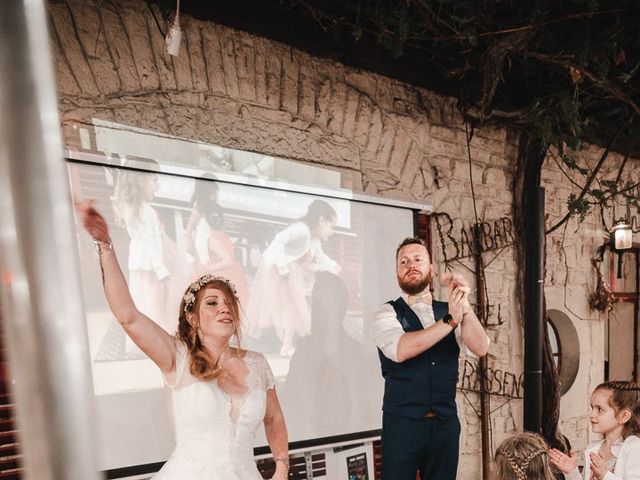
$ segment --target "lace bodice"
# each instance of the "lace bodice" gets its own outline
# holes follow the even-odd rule
[[[268,363],[262,354],[249,351],[241,358],[248,370],[246,379],[247,387],[245,393],[237,395],[229,395],[219,387],[217,381],[204,382],[190,375],[186,349],[179,344],[175,378],[166,378],[167,387],[170,393],[169,410],[174,426],[176,441],[175,449],[168,462],[152,480],[258,480],[262,478],[258,472],[253,455],[254,437],[264,418],[266,410],[266,391],[274,387],[274,378]]]

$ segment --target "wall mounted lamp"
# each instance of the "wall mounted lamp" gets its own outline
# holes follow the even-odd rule
[[[612,249],[619,252],[630,249],[632,246],[632,240],[633,234],[631,225],[624,219],[619,219],[614,225],[611,232],[611,243]]]
[[[624,219],[619,219],[614,225],[610,234],[611,248],[614,251],[618,254],[618,259],[617,278],[622,278],[622,272],[623,256],[624,252],[632,247],[632,243],[633,234],[631,225]]]

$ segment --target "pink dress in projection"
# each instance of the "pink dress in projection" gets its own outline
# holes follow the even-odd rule
[[[261,427],[266,411],[266,391],[275,388],[273,375],[264,355],[249,350],[242,359],[247,367],[247,392],[242,395],[229,395],[218,386],[216,381],[204,382],[192,376],[189,371],[189,360],[185,346],[179,341],[175,378],[165,377],[166,385],[170,393],[169,408],[175,430],[176,446],[168,461],[151,480],[262,480],[253,456],[254,438],[257,430]]]
[[[239,300],[243,303],[247,300],[247,296],[243,270],[240,264],[236,259],[233,243],[229,237],[224,231],[211,229],[208,223],[204,218],[200,218],[194,230],[194,245],[199,265],[196,273],[195,278],[205,274],[213,274],[217,276],[221,276],[232,282],[236,288]],[[230,264],[224,268],[213,271],[207,266],[217,261],[216,257],[222,257],[231,259]],[[222,250],[217,252],[215,248]]]
[[[313,287],[316,272],[322,271],[339,272],[338,264],[322,251],[320,240],[312,236],[309,228],[304,222],[296,222],[283,231],[278,233],[264,253],[251,289],[247,310],[247,334],[257,338],[264,329],[274,327],[278,335],[282,339],[286,330],[303,337],[309,335],[311,322],[308,298]]]

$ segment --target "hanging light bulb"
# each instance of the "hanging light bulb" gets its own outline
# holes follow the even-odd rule
[[[631,225],[624,219],[619,219],[614,225],[611,232],[611,245],[613,250],[618,251],[623,251],[632,248],[632,240],[633,234]]]
[[[180,2],[181,1],[177,0],[176,15],[173,24],[170,29],[165,38],[165,44],[166,52],[170,55],[174,56],[178,56],[179,51],[181,43],[182,33],[179,20],[179,14]]]

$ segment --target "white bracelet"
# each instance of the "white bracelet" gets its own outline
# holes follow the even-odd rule
[[[102,255],[111,251],[113,247],[111,241],[106,241],[94,240],[94,244],[97,251],[99,255]]]

